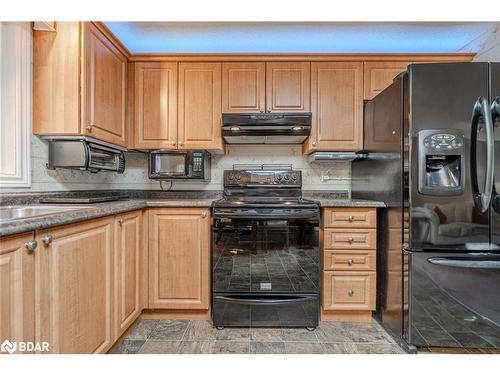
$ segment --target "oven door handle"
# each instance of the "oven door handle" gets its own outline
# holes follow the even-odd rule
[[[293,302],[299,302],[306,301],[312,297],[306,296],[295,297],[289,298],[279,298],[275,299],[267,298],[259,299],[261,298],[249,298],[221,296],[217,296],[213,298],[216,300],[223,301],[228,303],[241,304],[252,304],[250,305],[264,304],[268,305],[281,304]]]
[[[491,259],[490,257],[483,257],[463,258],[433,257],[426,260],[430,263],[436,265],[452,267],[460,268],[475,269],[500,269],[500,258]]]

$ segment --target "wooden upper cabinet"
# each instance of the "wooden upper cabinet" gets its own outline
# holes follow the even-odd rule
[[[126,147],[127,73],[127,57],[116,41],[106,30],[91,22],[57,22],[57,32],[33,31],[33,64],[34,68],[33,85],[33,133],[43,135],[86,135],[103,141]]]
[[[384,62],[364,62],[364,99],[369,100],[376,96],[380,92],[390,85],[398,74],[405,70],[410,62],[399,61],[393,62],[388,61]]]
[[[223,145],[221,131],[221,63],[179,63],[179,81],[178,148],[183,149],[196,149],[223,150]]]
[[[310,109],[310,62],[268,62],[266,65],[266,112],[308,112]]]
[[[126,101],[127,59],[93,23],[85,23],[85,63],[84,68],[85,74],[85,103],[84,120],[82,124],[83,130],[88,136],[92,136],[104,141],[124,146],[126,145]]]
[[[319,62],[311,64],[311,98],[312,126],[311,135],[304,144],[304,153],[321,150],[336,151],[354,151],[362,149],[363,137],[363,62]]]
[[[209,208],[170,208],[168,209],[150,209],[148,221],[149,229],[149,308],[186,309],[208,309],[210,305],[210,219]]]
[[[222,113],[265,112],[265,63],[243,63],[222,63]]]
[[[153,149],[157,148],[166,149],[173,149],[177,148],[177,84],[178,72],[177,63],[161,63],[154,62],[150,63],[135,63],[135,138],[134,147],[140,149]]]
[[[0,238],[0,343],[5,340],[31,342],[35,341],[35,253],[37,249],[31,251],[26,248],[26,243],[34,238],[33,233],[7,237]]]
[[[113,264],[114,238],[113,234],[114,222],[112,216],[76,224],[47,229],[37,233],[36,237],[38,242],[36,272],[37,277],[36,288],[37,303],[36,318],[36,341],[48,341],[51,353],[104,353],[111,347],[113,340]],[[44,244],[42,239],[51,237],[50,243]]]

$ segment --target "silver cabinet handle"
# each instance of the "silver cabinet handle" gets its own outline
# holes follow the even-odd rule
[[[46,235],[41,239],[44,245],[47,246],[51,244],[53,240],[53,236],[49,234],[47,235]]]
[[[37,241],[35,240],[30,240],[25,243],[25,245],[26,249],[30,251],[34,251],[37,247]]]
[[[207,217],[207,213],[205,212],[204,211],[201,215],[202,218],[206,218]]]
[[[348,293],[348,295],[352,297],[354,294],[354,290],[350,289],[349,289],[347,293]]]
[[[489,208],[493,191],[494,177],[494,160],[495,156],[494,151],[494,133],[492,115],[489,102],[485,97],[479,97],[474,105],[471,126],[470,165],[471,183],[473,200],[476,207],[481,213],[485,213]],[[483,117],[486,131],[486,172],[484,188],[482,192],[479,189],[476,160],[477,137],[479,122]]]
[[[171,141],[171,143],[174,147],[176,144],[176,142],[175,141]]]
[[[87,131],[90,132],[91,132],[94,125],[90,124],[87,126],[86,127]]]
[[[121,217],[118,221],[119,225],[122,226],[124,222],[124,219],[122,218]]]
[[[352,238],[354,237],[349,237],[348,240],[348,242],[352,243],[354,239]]]
[[[353,259],[348,259],[347,263],[348,263],[349,266],[352,266],[354,262]]]
[[[314,141],[312,142],[312,146],[316,146],[317,143]]]
[[[352,222],[354,220],[354,216],[350,215],[348,219],[349,222]]]

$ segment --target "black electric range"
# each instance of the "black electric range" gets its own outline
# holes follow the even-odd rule
[[[212,289],[212,310],[214,325],[218,327],[241,326],[305,327],[312,328],[318,326],[319,306],[319,203],[301,198],[302,172],[289,169],[262,170],[258,169],[224,171],[224,197],[213,203]]]

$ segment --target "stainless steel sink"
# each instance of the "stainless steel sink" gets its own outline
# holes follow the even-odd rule
[[[3,222],[15,220],[20,220],[30,218],[50,215],[64,212],[92,208],[92,205],[28,205],[24,206],[6,206],[0,207],[0,223]]]

